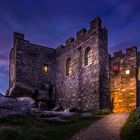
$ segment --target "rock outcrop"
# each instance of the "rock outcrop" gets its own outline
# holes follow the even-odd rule
[[[0,92],[0,97],[1,97],[5,96],[1,93]]]
[[[35,100],[31,98],[27,97],[18,97],[17,100],[22,104],[25,106],[27,106],[29,108],[35,108],[37,105]]]
[[[0,117],[2,117],[14,115],[24,115],[28,114],[31,107],[33,107],[34,102],[33,101],[32,99],[23,99],[19,98],[21,99],[12,98],[4,97],[0,97]]]
[[[32,87],[26,84],[20,83],[21,82],[17,82],[7,91],[6,95],[9,96],[13,96],[18,97],[25,96],[32,97],[34,95],[35,91]]]

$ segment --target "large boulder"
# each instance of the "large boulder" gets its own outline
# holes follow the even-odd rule
[[[65,112],[73,112],[78,113],[82,111],[76,107],[71,107],[67,109],[65,109]]]
[[[20,106],[19,102],[15,99],[11,98],[0,97],[0,117],[2,117],[12,115],[18,115],[22,114],[22,111],[20,110]]]
[[[56,97],[57,99],[56,94],[55,87],[50,83],[45,83],[43,84],[42,84],[41,88],[36,93],[37,96],[35,97],[36,101],[41,102],[45,102],[42,104],[46,103],[47,104],[49,109],[53,109],[55,107],[56,101]]]
[[[12,86],[14,87],[12,87],[7,91],[6,95],[9,96],[13,96],[18,97],[21,96],[19,97],[24,96],[32,97],[34,95],[35,91],[32,87],[26,84],[18,82],[17,82]]]
[[[39,90],[38,95],[36,99],[39,101],[49,102],[50,98],[49,96],[49,92],[46,90]]]
[[[49,108],[47,104],[48,103],[43,102],[39,101],[41,102],[38,102],[38,108],[41,110],[48,110]]]
[[[29,112],[30,108],[30,106],[29,106],[23,102],[19,101],[18,100],[14,98],[0,97],[0,117],[3,117],[13,115],[25,115]]]
[[[22,106],[26,106],[28,108],[35,108],[37,106],[35,100],[33,98],[27,97],[18,97],[17,100],[22,104],[24,105]]]
[[[63,115],[64,112],[50,111],[41,110],[38,108],[31,108],[30,113],[31,114],[36,116],[47,117],[53,117],[56,116],[54,117],[59,116]]]
[[[0,92],[0,97],[1,97],[5,96],[1,93]]]
[[[19,109],[18,102],[16,99],[12,98],[0,97],[0,108],[7,109],[16,109],[17,111],[18,107]]]
[[[58,106],[54,107],[52,111],[64,111],[63,107],[61,106]]]
[[[74,122],[72,120],[64,119],[60,117],[48,117],[50,118],[45,118],[46,121],[50,123],[59,124],[68,124]]]
[[[42,117],[60,117],[68,119],[78,118],[80,115],[79,113],[66,112],[58,111],[44,111],[37,108],[32,108],[30,111],[31,114],[34,115]]]
[[[82,113],[81,116],[82,119],[91,119],[93,117],[92,113]]]

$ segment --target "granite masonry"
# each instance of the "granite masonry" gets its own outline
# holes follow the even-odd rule
[[[113,112],[128,112],[134,110],[139,104],[139,97],[140,91],[139,93],[140,88],[139,84],[140,78],[139,59],[140,61],[139,53],[136,47],[134,47],[126,49],[126,53],[123,54],[122,51],[116,52],[115,52],[113,57],[110,57],[110,91],[111,99],[113,107],[112,106]]]
[[[57,49],[45,47],[31,43],[24,38],[24,34],[18,33],[14,33],[14,46],[10,52],[9,67],[10,70],[9,75],[9,90],[7,91],[7,95],[12,96],[30,96],[34,97],[39,94],[45,93],[49,96],[45,98],[51,101],[52,107],[57,106],[62,106],[64,109],[77,107],[81,110],[94,110],[112,107],[114,112],[126,112],[131,110],[135,108],[138,103],[139,95],[140,88],[138,78],[140,75],[138,67],[139,63],[139,54],[136,48],[133,47],[126,50],[127,51],[124,55],[122,52],[116,52],[113,57],[109,57],[108,48],[108,33],[106,28],[102,26],[102,22],[100,16],[90,22],[90,27],[88,30],[83,28],[76,33],[76,38],[71,37],[66,40],[65,45],[61,45],[56,48]]]

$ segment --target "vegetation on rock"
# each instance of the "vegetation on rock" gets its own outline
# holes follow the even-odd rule
[[[138,109],[131,113],[127,121],[121,131],[121,136],[122,140],[140,140],[140,108],[138,108]]]
[[[61,124],[49,123],[44,119],[33,116],[12,116],[0,118],[0,140],[57,140],[67,140],[71,138],[74,134],[84,127],[85,127],[91,124],[100,118],[104,116],[104,115],[96,115],[89,119],[80,119],[71,123],[65,124]]]

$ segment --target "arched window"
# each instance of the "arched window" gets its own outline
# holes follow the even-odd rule
[[[48,73],[48,65],[44,65],[43,70],[45,73]]]
[[[71,59],[69,57],[66,62],[66,76],[72,75],[72,66]]]
[[[85,50],[84,61],[85,66],[88,65],[92,64],[92,52],[90,48],[89,47]]]

